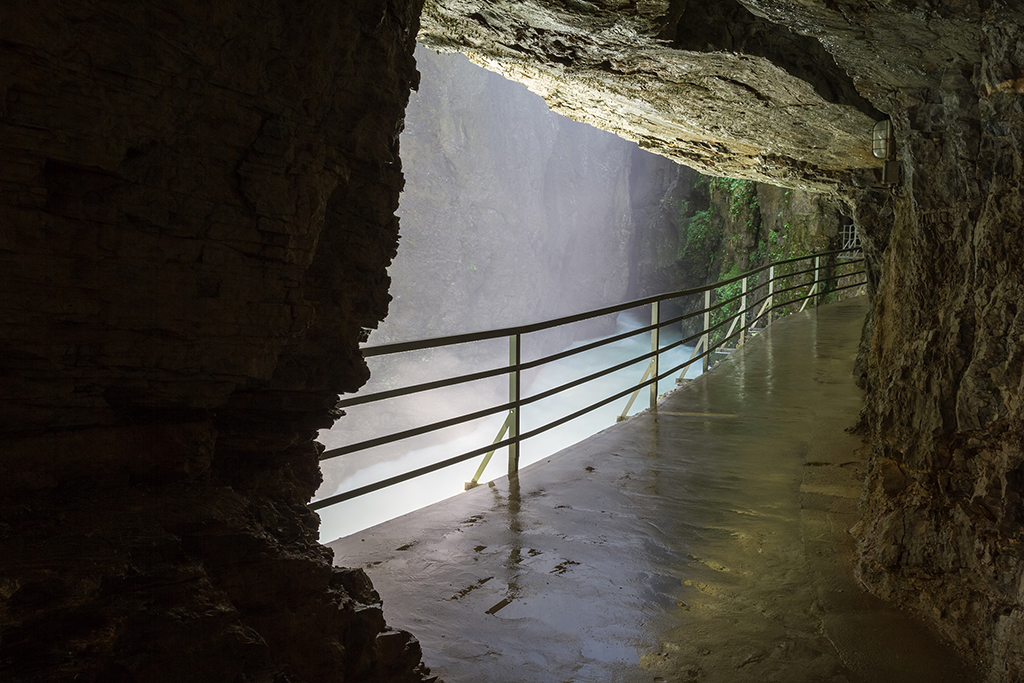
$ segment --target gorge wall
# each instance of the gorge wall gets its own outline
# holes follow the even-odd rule
[[[658,293],[697,287],[717,281],[726,272],[746,270],[775,258],[838,247],[841,205],[825,195],[749,182],[719,182],[616,136],[551,112],[543,100],[520,85],[480,68],[460,54],[439,54],[421,47],[415,52],[422,83],[408,106],[401,144],[406,184],[400,199],[400,249],[388,272],[392,280],[389,315],[371,335],[370,344],[483,330],[554,318]]]
[[[421,40],[439,49],[463,50],[477,62],[527,84],[557,110],[615,132],[671,158],[715,173],[825,191],[848,206],[866,244],[872,304],[857,370],[868,395],[861,425],[874,453],[857,534],[861,542],[860,577],[872,591],[927,616],[955,642],[982,660],[991,681],[1024,681],[1024,567],[1021,562],[1022,376],[1020,291],[1024,281],[1021,220],[1021,98],[1024,93],[1023,13],[1018,3],[995,0],[907,0],[900,2],[749,0],[715,3],[669,0],[630,3],[609,0],[563,3],[430,0],[425,7]],[[894,123],[900,181],[884,189],[869,149],[871,124],[887,116]]]
[[[317,543],[317,517],[305,506],[320,481],[316,430],[333,422],[338,393],[356,390],[368,376],[357,344],[388,309],[386,266],[397,243],[398,135],[408,94],[417,77],[412,58],[419,4],[365,0],[305,3],[301,12],[277,2],[180,3],[11,0],[0,5],[0,585],[0,680],[12,682],[419,681],[426,677],[415,638],[385,626],[380,600],[363,572],[332,567],[331,552]]]

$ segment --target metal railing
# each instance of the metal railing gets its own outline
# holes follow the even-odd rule
[[[619,419],[624,419],[641,390],[649,386],[651,408],[656,407],[660,382],[682,370],[678,382],[682,382],[688,366],[699,361],[706,373],[712,354],[740,347],[747,336],[767,326],[775,314],[803,310],[812,300],[816,307],[825,295],[864,285],[863,257],[845,249],[778,261],[708,286],[658,295],[552,320],[496,330],[364,347],[362,353],[366,358],[502,338],[508,338],[509,361],[507,366],[344,399],[337,404],[341,408],[372,403],[504,375],[508,376],[508,402],[443,420],[324,451],[320,457],[322,461],[407,439],[504,412],[505,421],[491,444],[369,484],[311,502],[309,508],[316,510],[391,486],[484,455],[484,459],[466,489],[476,486],[493,453],[508,446],[508,473],[519,471],[520,443],[615,401],[630,397]],[[645,333],[651,333],[651,351],[525,398],[521,394],[522,372]],[[647,306],[651,306],[651,324],[523,363],[521,351],[524,335]],[[521,408],[644,361],[649,363],[639,383],[522,434],[521,430]],[[668,326],[683,324],[702,315],[700,331],[662,346],[659,332]],[[661,320],[663,304],[702,295],[703,307]],[[688,360],[663,371],[658,361],[667,351],[697,341]]]

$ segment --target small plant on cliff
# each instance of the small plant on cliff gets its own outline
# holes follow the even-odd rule
[[[685,228],[686,237],[684,248],[680,256],[693,258],[710,251],[718,237],[719,228],[712,219],[712,209],[706,209],[695,213],[686,221]]]
[[[747,221],[752,223],[754,214],[759,206],[756,191],[756,185],[753,181],[729,178],[715,178],[710,181],[710,189],[727,193],[729,197],[729,213],[731,218],[736,219],[746,210],[750,210],[751,218]]]

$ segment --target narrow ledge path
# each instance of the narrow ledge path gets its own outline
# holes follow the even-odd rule
[[[520,473],[329,544],[339,565],[364,567],[382,597],[389,624],[412,631],[422,642],[425,663],[447,683],[649,683],[690,681],[750,683],[969,683],[981,680],[923,625],[865,593],[854,578],[852,528],[866,466],[866,448],[845,430],[855,423],[863,400],[851,374],[867,303],[860,297],[781,319],[708,373],[662,398],[657,408],[620,423]]]

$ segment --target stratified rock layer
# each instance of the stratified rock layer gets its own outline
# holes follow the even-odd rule
[[[484,4],[474,0],[429,0],[425,6],[421,41],[438,50],[462,50],[483,65],[527,85],[561,113],[636,141],[642,146],[710,174],[749,178],[774,184],[820,190],[869,177],[880,162],[872,156],[868,131],[880,115],[857,91],[853,82],[817,41],[756,15],[739,3],[678,0],[559,2],[504,0]]]
[[[991,681],[1024,681],[1024,606],[1022,406],[1021,294],[1024,287],[1021,183],[1024,167],[1020,138],[1024,87],[1023,18],[1018,3],[982,0],[911,0],[904,2],[765,0],[707,2],[676,0],[571,2],[427,0],[422,38],[438,48],[463,50],[480,63],[528,84],[556,109],[640,142],[642,146],[709,172],[828,191],[848,203],[865,242],[873,301],[858,369],[868,393],[862,425],[872,440],[874,456],[858,532],[861,544],[860,576],[874,591],[929,616],[952,639],[984,660]],[[901,180],[891,189],[880,187],[869,149],[871,123],[887,115],[894,123]]]
[[[0,460],[0,675],[3,681],[417,681],[424,675],[416,639],[385,627],[379,597],[361,572],[333,568],[330,552],[317,544],[317,518],[305,505],[320,481],[315,429],[332,424],[337,393],[355,390],[368,375],[356,348],[363,329],[385,316],[388,298],[385,268],[397,245],[397,195],[403,185],[396,148],[403,110],[416,75],[412,59],[418,4],[354,0],[306,3],[299,11],[276,2],[149,3],[64,0],[42,4],[15,0],[0,5]]]

